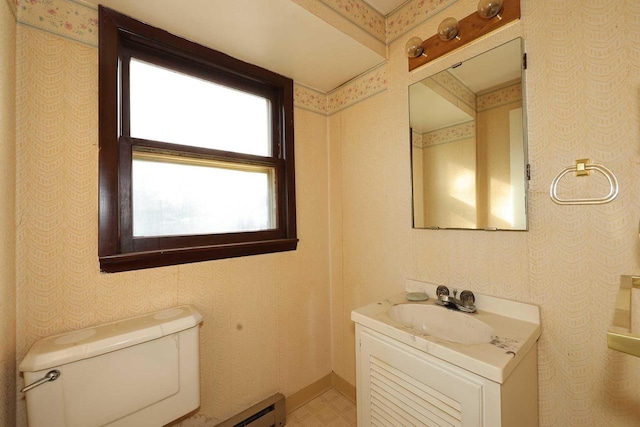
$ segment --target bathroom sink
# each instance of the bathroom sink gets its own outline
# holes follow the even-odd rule
[[[428,335],[439,339],[462,344],[481,344],[490,342],[495,331],[484,322],[476,318],[471,314],[454,311],[440,306],[413,304],[399,304],[389,308],[387,314],[390,319],[421,334]]]
[[[404,292],[353,310],[350,317],[356,324],[356,330],[368,331],[385,336],[411,347],[416,350],[501,384],[506,380],[535,344],[540,335],[540,315],[538,306],[475,293],[475,306],[477,311],[472,314],[451,310],[436,304],[434,298],[419,302],[407,301],[407,293],[421,292],[436,296],[437,284],[407,280]]]

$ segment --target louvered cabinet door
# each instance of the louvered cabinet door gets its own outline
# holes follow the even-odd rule
[[[430,426],[437,427],[493,427],[500,424],[484,423],[487,419],[484,415],[485,405],[499,399],[499,385],[444,362],[385,336],[357,325],[358,353],[357,381],[358,403],[358,427]]]

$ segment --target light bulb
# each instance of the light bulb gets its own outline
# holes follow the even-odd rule
[[[438,28],[438,34],[441,40],[447,41],[451,40],[455,38],[459,39],[458,35],[459,33],[459,25],[457,20],[452,17],[448,17],[443,20],[440,24]]]
[[[501,18],[499,14],[502,10],[504,1],[502,0],[480,0],[477,7],[478,14],[482,17],[486,19],[491,19],[497,16],[500,20]]]
[[[428,56],[424,53],[424,49],[422,46],[422,40],[418,37],[413,37],[409,39],[405,46],[405,49],[409,58],[416,58],[422,56]]]

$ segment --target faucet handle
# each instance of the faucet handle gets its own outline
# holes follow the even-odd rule
[[[446,286],[442,285],[439,285],[436,290],[436,295],[438,300],[442,300],[443,298],[443,296],[448,296],[449,294],[449,290]]]
[[[460,301],[464,307],[471,308],[469,307],[474,307],[475,300],[475,296],[472,292],[468,290],[465,290],[461,292],[460,297]]]

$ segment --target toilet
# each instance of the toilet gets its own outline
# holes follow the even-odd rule
[[[198,408],[200,403],[199,374],[199,326],[203,318],[193,306],[186,305],[41,339],[35,342],[19,366],[24,375],[28,427],[90,427],[95,426],[124,427],[160,427]]]

